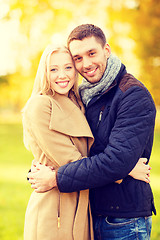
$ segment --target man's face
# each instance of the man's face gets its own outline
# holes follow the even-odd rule
[[[75,40],[71,41],[69,47],[75,63],[76,68],[81,75],[89,82],[91,83],[95,83],[99,81],[102,77],[106,68],[107,63],[107,59],[110,55],[110,47],[107,43],[103,48],[102,45],[96,39],[96,38],[92,36],[92,37],[85,38],[82,40]]]

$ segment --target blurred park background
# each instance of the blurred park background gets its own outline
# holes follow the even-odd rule
[[[132,74],[144,83],[151,93],[156,104],[157,112],[154,144],[150,162],[152,168],[151,175],[151,185],[154,193],[157,210],[157,216],[153,216],[153,221],[152,240],[156,240],[160,239],[160,218],[159,214],[160,208],[160,114],[160,12],[160,0],[69,0],[0,0],[0,240],[22,240],[25,209],[31,192],[31,189],[26,180],[27,172],[30,166],[32,159],[32,155],[24,148],[23,141],[23,132],[21,120],[21,110],[29,97],[30,96],[40,57],[47,44],[55,41],[59,41],[65,43],[68,35],[73,28],[82,23],[92,23],[102,28],[104,31],[113,53],[115,53],[127,67],[128,72]]]

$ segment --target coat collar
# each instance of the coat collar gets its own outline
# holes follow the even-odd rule
[[[89,137],[93,138],[93,136],[87,121],[84,115],[78,107],[67,97],[63,95],[61,95],[55,94],[54,98],[51,98],[52,109],[50,123],[49,128],[67,135],[75,137]]]

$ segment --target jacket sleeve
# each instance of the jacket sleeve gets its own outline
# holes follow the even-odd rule
[[[109,138],[109,142],[106,147],[105,150],[97,155],[83,159],[73,163],[70,163],[59,168],[57,175],[57,181],[58,187],[61,192],[71,192],[89,188],[89,189],[102,186],[123,178],[127,176],[129,172],[133,169],[140,157],[142,157],[148,142],[152,141],[154,129],[156,111],[154,103],[151,96],[147,90],[141,87],[134,86],[130,88],[124,93],[122,93],[118,101],[119,103],[117,109],[117,117]]]

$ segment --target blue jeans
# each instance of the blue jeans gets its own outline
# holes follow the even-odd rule
[[[150,238],[152,223],[152,217],[129,218],[115,218],[111,217],[95,216],[93,217],[94,227],[94,231],[95,237],[94,235],[94,240],[115,240],[113,239],[120,240],[149,240]]]

